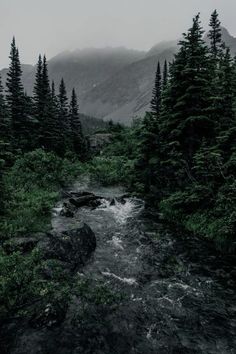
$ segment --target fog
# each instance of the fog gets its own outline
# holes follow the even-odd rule
[[[197,12],[201,12],[202,25],[206,28],[212,11],[217,7],[222,24],[229,30],[232,35],[236,35],[236,0],[230,0],[0,0],[0,46],[1,50],[0,61],[0,68],[7,66],[11,39],[15,35],[22,63],[34,64],[39,53],[46,53],[48,59],[61,51],[89,47],[122,46],[143,50],[147,50],[159,41],[179,38],[182,32],[191,26],[191,19]]]

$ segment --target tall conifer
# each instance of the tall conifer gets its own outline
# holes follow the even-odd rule
[[[214,60],[217,60],[221,54],[223,45],[222,40],[221,23],[218,18],[218,14],[216,10],[212,13],[209,25],[211,28],[208,34],[208,37],[210,41],[210,51],[212,56]]]
[[[27,132],[28,127],[27,126],[26,116],[24,113],[24,93],[23,86],[21,81],[22,73],[19,57],[19,52],[16,46],[15,39],[14,37],[11,44],[10,61],[10,65],[9,70],[7,74],[7,79],[6,83],[7,89],[7,100],[8,104],[12,130],[13,139],[13,143],[15,147],[20,148],[24,148]]]
[[[66,87],[64,81],[62,77],[59,88],[58,101],[58,115],[60,128],[61,142],[62,140],[61,147],[61,152],[64,153],[69,149],[71,148],[71,135],[69,117],[69,111],[67,94]]]
[[[165,59],[163,71],[162,87],[162,91],[163,91],[167,88],[168,80],[168,65],[166,60]]]
[[[71,99],[69,112],[70,118],[71,133],[72,147],[73,149],[76,153],[81,159],[85,158],[86,147],[86,143],[83,135],[81,123],[78,110],[78,104],[75,89],[73,89]]]
[[[161,106],[161,96],[162,82],[161,73],[160,62],[158,62],[157,67],[155,81],[155,83],[152,94],[151,107],[151,113],[157,118],[159,117]]]

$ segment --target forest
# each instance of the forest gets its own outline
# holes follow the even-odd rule
[[[50,280],[43,279],[41,272],[43,261],[36,248],[24,254],[14,241],[16,237],[29,236],[33,234],[50,230],[51,210],[61,196],[63,190],[81,176],[90,176],[91,180],[103,186],[123,185],[133,196],[144,199],[146,208],[155,211],[168,227],[179,230],[191,238],[207,240],[220,254],[229,255],[235,254],[236,246],[236,95],[236,60],[222,40],[220,22],[218,14],[215,10],[210,18],[209,45],[205,43],[199,13],[194,19],[191,27],[180,39],[178,52],[171,63],[165,62],[164,67],[157,63],[153,94],[150,100],[150,110],[144,117],[136,118],[129,128],[112,122],[100,129],[100,133],[110,134],[113,140],[97,154],[91,154],[88,137],[82,130],[77,95],[74,89],[69,100],[63,77],[58,88],[50,81],[46,57],[39,56],[32,98],[25,92],[21,79],[22,73],[18,49],[14,38],[11,45],[9,70],[5,87],[0,80],[0,196],[1,200],[0,219],[0,311],[1,323],[13,316],[32,317],[38,310],[38,303],[52,303],[58,313],[66,306],[67,298],[71,292],[71,281],[57,269]],[[88,285],[80,284],[78,291],[82,297],[88,291],[105,303],[113,300],[103,287],[95,295]]]

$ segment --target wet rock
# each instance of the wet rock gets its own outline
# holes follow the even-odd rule
[[[128,198],[125,196],[119,196],[121,197],[117,197],[116,200],[118,202],[122,204],[125,204],[126,202],[125,198]]]
[[[92,208],[93,209],[95,209],[101,205],[102,203],[101,199],[95,199],[97,200],[93,200],[89,202],[88,206]]]
[[[89,226],[85,224],[81,224],[78,228],[62,232],[62,233],[53,232],[48,234],[46,238],[39,242],[38,248],[42,253],[44,259],[55,259],[60,261],[65,262],[69,265],[71,270],[75,270],[76,268],[84,265],[95,250],[96,246],[96,239],[94,233]]]
[[[112,206],[116,204],[116,203],[120,203],[124,205],[126,202],[125,198],[127,197],[121,196],[120,197],[112,198],[110,202],[110,206]]]
[[[72,205],[78,208],[85,206],[89,206],[90,202],[101,199],[102,198],[93,194],[88,194],[90,195],[86,195],[74,198],[70,198],[69,201]]]
[[[71,191],[73,192],[70,192],[70,195],[78,198],[80,197],[89,196],[94,196],[94,194],[90,192],[85,191],[75,192]]]
[[[64,202],[63,207],[60,213],[61,216],[70,217],[74,217],[75,209],[70,203],[65,203]]]
[[[110,206],[114,206],[116,203],[116,201],[114,197],[110,202]]]

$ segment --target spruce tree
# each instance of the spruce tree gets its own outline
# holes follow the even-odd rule
[[[81,123],[78,110],[78,106],[76,93],[74,88],[73,87],[72,93],[69,112],[70,123],[71,133],[72,147],[75,152],[81,159],[85,159],[86,147],[86,143],[83,135]]]
[[[151,113],[157,118],[159,117],[161,106],[161,98],[162,80],[161,75],[160,62],[158,62],[157,67],[155,79],[155,84],[152,93],[151,108]]]
[[[58,101],[58,114],[60,130],[61,142],[61,153],[63,154],[68,150],[71,148],[71,134],[69,118],[69,111],[67,94],[66,87],[64,81],[62,77],[59,88]]]
[[[38,119],[40,119],[40,115],[43,108],[43,102],[42,85],[43,87],[42,78],[42,74],[43,66],[42,59],[41,55],[39,55],[36,72],[35,78],[35,82],[33,92],[34,101],[35,109],[35,114]]]
[[[225,52],[220,63],[220,86],[221,108],[221,117],[219,123],[219,127],[218,127],[221,131],[226,129],[226,130],[230,128],[234,123],[234,119],[235,115],[233,110],[234,92],[233,66],[233,61],[230,53],[230,49],[227,47]]]
[[[168,79],[168,65],[166,60],[165,59],[163,71],[162,87],[162,91],[165,91],[166,87],[167,89]]]
[[[28,127],[26,116],[24,113],[24,92],[21,80],[22,72],[19,57],[19,52],[16,46],[15,39],[14,37],[11,44],[10,61],[11,59],[9,70],[7,74],[7,79],[6,83],[7,89],[7,100],[8,104],[11,123],[13,142],[14,147],[23,149],[26,143],[26,139]]]
[[[222,52],[223,43],[222,42],[221,23],[218,18],[218,14],[216,10],[212,13],[209,25],[211,28],[208,34],[208,37],[210,41],[210,51],[212,56],[214,60],[217,60],[220,56]]]
[[[163,187],[163,191],[178,188],[187,180],[191,179],[193,160],[194,155],[200,146],[204,138],[213,138],[214,130],[214,123],[208,115],[210,91],[209,62],[208,49],[203,40],[203,32],[200,23],[199,14],[193,20],[193,25],[179,43],[180,47],[179,52],[176,54],[174,62],[170,65],[168,89],[163,100],[163,107],[160,119],[160,129],[159,138],[161,146],[157,154],[161,163],[159,170],[158,177],[159,182]]]
[[[180,43],[182,48],[176,58],[176,63],[173,64],[172,71],[172,88],[171,92],[172,96],[172,113],[170,118],[170,124],[173,124],[171,133],[177,137],[180,145],[190,163],[194,153],[201,143],[202,138],[207,135],[211,135],[211,131],[212,123],[209,118],[207,111],[209,104],[209,84],[210,80],[209,73],[209,67],[208,50],[203,40],[203,31],[200,25],[199,14],[193,20],[193,25]],[[181,67],[178,67],[179,58],[181,63]],[[173,133],[173,128],[176,129]]]
[[[58,114],[56,105],[55,100],[55,92],[51,92],[50,84],[49,80],[47,63],[46,56],[44,56],[42,61],[41,56],[39,56],[37,67],[34,90],[34,100],[35,114],[37,118],[38,124],[38,130],[37,141],[38,146],[50,151],[56,151],[60,148],[58,147],[60,138],[59,127]]]

